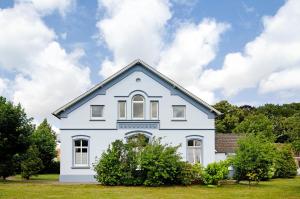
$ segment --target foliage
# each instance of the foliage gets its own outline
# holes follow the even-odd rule
[[[32,175],[37,175],[43,167],[43,165],[42,161],[39,157],[39,153],[38,148],[34,145],[33,145],[29,147],[29,148],[26,152],[25,156],[21,163],[21,176],[26,179],[28,180]]]
[[[297,167],[293,156],[292,149],[290,145],[283,145],[285,146],[278,147],[275,162],[275,177],[283,178],[287,178],[296,176],[297,172]]]
[[[220,101],[220,102],[214,105],[214,107],[222,113],[221,115],[217,116],[216,121],[216,131],[219,133],[231,133],[234,128],[244,119],[245,115],[243,109],[240,109],[236,106],[232,105],[227,101]]]
[[[227,178],[229,171],[228,169],[229,165],[227,161],[222,161],[218,162],[215,162],[207,165],[207,166],[204,170],[203,179],[204,183],[210,185],[215,185],[219,184],[219,181]]]
[[[97,174],[95,177],[98,182],[107,185],[140,185],[153,186],[177,184],[190,184],[195,181],[194,168],[187,163],[181,161],[181,157],[177,152],[178,146],[176,147],[161,144],[161,140],[153,138],[147,145],[144,139],[137,137],[133,139],[128,139],[128,143],[124,143],[120,140],[114,141],[107,150],[107,151],[102,154],[100,159],[94,167]]]
[[[17,169],[19,169],[19,158],[28,148],[30,144],[30,135],[32,134],[34,127],[31,122],[32,122],[32,118],[27,118],[27,116],[20,104],[15,106],[10,102],[5,100],[5,98],[0,96],[0,155],[1,159],[0,164],[0,177],[5,178],[9,176],[14,174]]]
[[[274,140],[273,129],[273,125],[271,121],[264,115],[263,114],[260,114],[256,115],[251,115],[249,116],[243,121],[234,129],[233,128],[233,132],[238,133],[252,134],[254,135],[263,136],[270,139]]]
[[[137,153],[133,149],[132,145],[128,144],[124,144],[121,140],[115,140],[109,147],[107,151],[102,154],[100,159],[94,168],[97,174],[95,177],[97,181],[105,185],[127,185],[140,184],[140,180],[137,169],[138,165],[137,158]]]
[[[48,170],[49,170],[53,169],[51,167],[55,164],[53,159],[56,157],[56,136],[50,125],[47,121],[45,118],[42,123],[38,126],[34,132],[31,137],[32,139],[32,144],[36,145],[37,146],[40,153],[40,155],[39,156],[45,166],[43,173],[44,173]]]
[[[293,149],[296,151],[300,152],[300,145],[299,147],[300,139],[300,113],[298,113],[294,115],[283,120],[283,126],[282,131],[284,136],[285,134],[286,138],[286,142],[291,143],[292,143]]]
[[[141,168],[142,172],[145,177],[144,185],[151,186],[167,185],[180,183],[178,181],[178,176],[180,173],[182,168],[181,157],[177,152],[178,146],[172,147],[174,146],[165,145],[161,144],[161,140],[153,138],[149,144],[144,147],[141,154]]]
[[[235,177],[238,182],[242,180],[248,180],[249,182],[254,181],[258,183],[260,180],[270,178],[270,172],[274,164],[275,149],[274,144],[265,139],[264,138],[252,135],[248,135],[247,137],[243,138],[238,141],[239,148],[237,149],[236,154],[232,160],[233,166],[235,170]]]

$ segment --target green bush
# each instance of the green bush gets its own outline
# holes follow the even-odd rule
[[[184,164],[182,164],[181,157],[177,152],[178,146],[175,147],[161,144],[160,139],[153,139],[149,144],[144,147],[141,154],[141,168],[142,172],[145,177],[143,184],[147,186],[155,186],[164,185],[179,184],[180,182],[179,176],[182,174],[182,168]]]
[[[297,172],[297,168],[293,155],[292,149],[290,145],[285,145],[283,146],[278,148],[277,151],[277,155],[275,161],[275,176],[273,177],[284,178],[288,178],[296,176]]]
[[[256,136],[252,135],[248,135],[248,136],[238,141],[239,146],[234,157],[232,161],[235,172],[235,177],[238,182],[242,180],[248,180],[250,184],[252,180],[253,181],[258,182],[261,180],[270,178],[272,173],[272,168],[274,167],[274,163],[275,149],[274,144],[270,142],[266,139]]]
[[[34,145],[33,145],[29,147],[29,148],[26,152],[25,156],[21,163],[21,176],[26,179],[28,180],[32,175],[36,175],[40,172],[39,171],[43,169],[43,165],[42,161],[39,157],[39,153],[38,148]]]
[[[219,162],[215,162],[207,165],[207,166],[204,170],[203,177],[203,181],[205,184],[212,185],[212,184],[215,185],[219,184],[219,181],[222,180],[227,179],[229,171],[228,169],[229,165],[227,161],[221,161]]]
[[[105,185],[131,185],[140,184],[139,171],[137,170],[138,164],[137,160],[136,153],[133,149],[130,144],[125,144],[120,140],[115,140],[109,147],[107,151],[102,154],[100,159],[94,168],[97,174],[95,177],[97,181]]]

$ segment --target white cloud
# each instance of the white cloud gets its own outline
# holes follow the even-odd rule
[[[162,38],[164,31],[164,27],[171,16],[171,13],[169,7],[169,2],[166,0],[104,0],[99,1],[100,7],[104,8],[106,12],[106,17],[98,22],[97,25],[101,39],[112,53],[113,60],[107,58],[102,64],[100,74],[105,77],[108,76],[130,62],[134,59],[139,58],[150,64],[154,64],[157,60],[163,44],[163,40]]]
[[[294,68],[272,73],[272,74],[265,79],[260,82],[260,86],[259,86],[261,94],[262,93],[274,92],[281,91],[289,91],[292,93],[299,95],[298,92],[300,92],[300,67],[296,68]]]
[[[1,96],[5,95],[5,93],[7,89],[8,84],[8,80],[3,78],[0,78],[0,95],[3,95]]]
[[[71,9],[74,4],[75,4],[76,0],[16,0],[17,3],[25,4],[31,4],[40,14],[45,15],[51,14],[53,11],[58,10],[59,12],[62,16],[65,16],[67,12]]]
[[[218,23],[212,19],[205,19],[198,24],[187,23],[182,26],[176,31],[174,41],[161,53],[161,57],[158,66],[158,70],[165,74],[194,93],[210,102],[214,101],[213,93],[208,92],[204,89],[198,89],[198,80],[203,68],[215,58],[217,51],[217,47],[222,33],[229,28],[229,25],[224,23]]]
[[[12,90],[10,98],[16,103],[19,102],[22,104],[29,116],[33,116],[37,121],[41,121],[45,117],[51,118],[51,113],[57,108],[86,90],[91,84],[89,76],[90,72],[88,67],[81,66],[79,62],[80,58],[84,55],[83,49],[76,49],[71,53],[67,53],[56,40],[57,36],[54,31],[47,27],[35,9],[31,5],[25,4],[18,4],[11,8],[0,10],[0,25],[2,28],[0,32],[0,67],[12,71],[17,74],[14,80],[11,81],[9,90]]]
[[[252,41],[246,44],[243,52],[231,53],[226,55],[224,63],[222,68],[218,70],[208,69],[202,75],[199,81],[201,87],[213,91],[220,89],[226,96],[231,96],[247,88],[254,88],[258,86],[263,87],[259,89],[265,93],[272,92],[281,89],[288,89],[297,86],[297,83],[291,81],[284,86],[279,84],[270,85],[269,83],[275,79],[280,79],[278,74],[283,74],[289,76],[293,74],[286,71],[300,66],[300,20],[299,22],[300,14],[300,1],[296,0],[290,0],[285,3],[273,17],[266,17],[263,19],[264,29],[260,35]]]

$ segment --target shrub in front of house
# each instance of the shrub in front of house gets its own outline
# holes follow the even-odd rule
[[[239,146],[233,159],[232,158],[232,162],[235,172],[235,177],[238,182],[242,180],[248,180],[249,184],[253,181],[258,182],[262,180],[267,179],[272,177],[272,170],[274,167],[274,158],[276,149],[273,143],[270,142],[266,139],[258,136],[250,135],[238,141]]]
[[[199,181],[202,170],[202,166],[193,166],[189,163],[183,162],[181,157],[177,150],[179,146],[174,147],[166,144],[162,144],[160,139],[153,138],[146,146],[143,141],[137,144],[130,141],[124,144],[121,140],[114,141],[109,147],[101,156],[101,157],[94,167],[97,174],[95,177],[98,182],[105,185],[144,185],[149,186],[172,185],[177,184],[188,185]],[[137,141],[140,142],[139,138]]]
[[[204,169],[203,176],[203,180],[204,184],[211,185],[218,185],[220,180],[224,180],[227,179],[229,173],[228,166],[229,168],[229,164],[228,161],[219,161],[221,162],[216,162],[206,165],[208,166]]]
[[[277,154],[275,160],[275,173],[274,177],[281,178],[286,178],[295,177],[297,174],[297,168],[296,163],[294,159],[292,149],[290,145],[285,145],[278,147],[277,152]]]

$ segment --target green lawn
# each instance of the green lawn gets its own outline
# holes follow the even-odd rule
[[[182,186],[162,187],[153,188],[147,187],[125,187],[121,186],[117,187],[111,187],[94,184],[63,184],[57,182],[58,175],[41,175],[38,177],[34,178],[28,182],[24,181],[18,176],[15,177],[5,182],[1,181],[0,184],[0,198],[15,198],[19,199],[26,198],[77,198],[146,198],[144,199],[169,198],[176,199],[181,198],[185,198],[189,199],[194,198],[213,198],[211,199],[242,198],[244,199],[249,198],[254,199],[258,198],[269,199],[267,198],[274,199],[278,198],[287,199],[300,199],[300,177],[292,179],[278,179],[267,182],[261,182],[258,186],[238,185],[224,185],[220,187],[211,188],[206,186],[190,186],[186,187]]]

